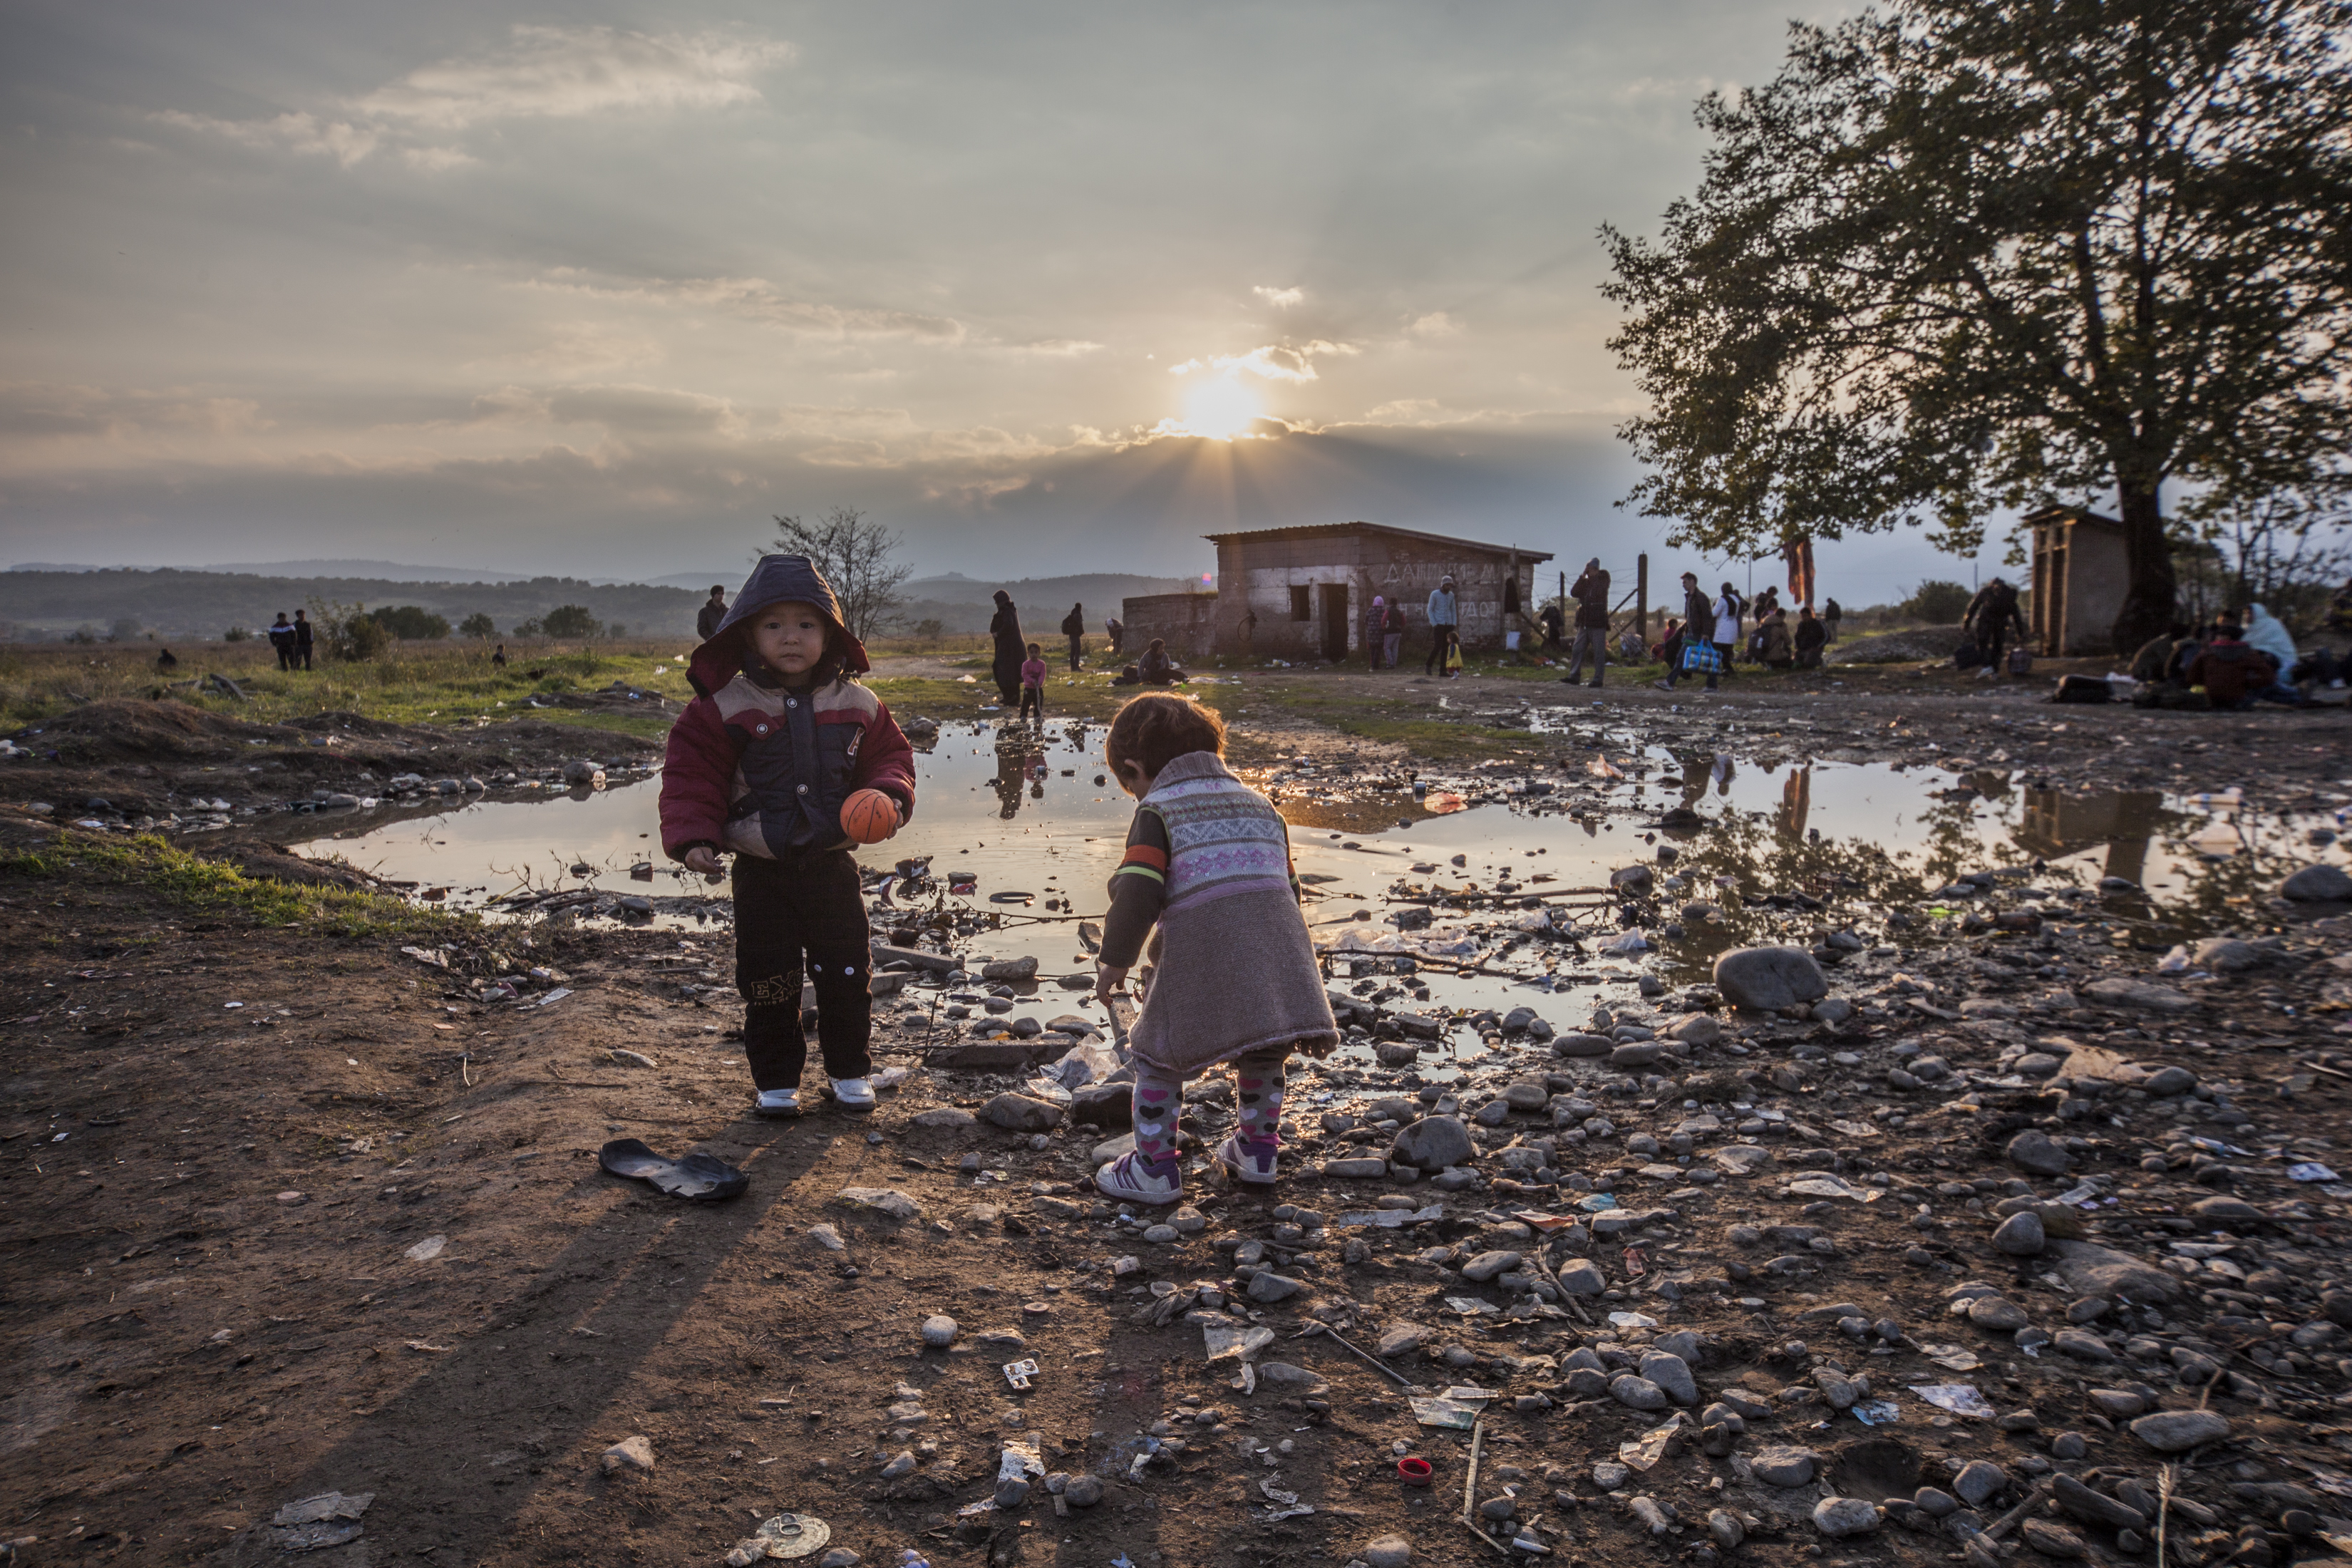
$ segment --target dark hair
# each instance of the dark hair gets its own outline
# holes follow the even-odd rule
[[[1198,751],[1222,754],[1226,728],[1219,714],[1187,698],[1169,693],[1149,693],[1131,699],[1120,710],[1112,724],[1106,743],[1106,760],[1115,774],[1131,761],[1146,774],[1156,775],[1174,758]]]

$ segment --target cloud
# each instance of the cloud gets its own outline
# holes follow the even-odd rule
[[[483,121],[532,117],[571,118],[620,111],[674,109],[712,109],[763,100],[752,79],[793,58],[792,44],[713,35],[646,35],[606,26],[564,27],[524,24],[513,26],[507,47],[471,58],[458,57],[423,68],[353,101],[353,110],[368,118],[440,131],[461,130]]]
[[[37,439],[99,438],[121,443],[151,434],[181,434],[211,437],[252,436],[271,428],[275,422],[265,416],[257,399],[175,389],[158,392],[137,389],[110,389],[82,384],[16,384],[0,387],[0,435]]]
[[[1454,335],[1463,331],[1462,324],[1444,311],[1435,311],[1412,319],[1407,323],[1406,330],[1412,335],[1423,338],[1433,338]]]
[[[331,157],[346,169],[389,145],[405,166],[425,174],[444,173],[480,162],[473,155],[439,139],[488,122],[520,119],[578,119],[612,113],[720,109],[765,100],[753,79],[794,58],[791,43],[714,35],[652,35],[604,26],[572,27],[517,24],[502,47],[428,66],[359,97],[341,100],[319,110],[289,110],[272,118],[240,121],[175,110],[156,111],[152,121],[258,150]]]
[[[762,279],[718,278],[673,279],[601,280],[577,268],[559,268],[530,280],[530,287],[577,293],[593,298],[722,310],[784,331],[838,338],[853,336],[893,336],[947,342],[961,342],[966,334],[962,324],[951,318],[914,311],[820,304],[790,297]]]
[[[1303,302],[1305,296],[1304,289],[1297,286],[1277,289],[1266,286],[1255,286],[1252,292],[1277,309],[1286,309]]]
[[[550,394],[545,404],[549,416],[558,423],[594,423],[616,436],[675,437],[698,434],[734,437],[744,434],[747,424],[727,399],[670,389],[634,384],[572,386]]]
[[[1362,352],[1354,345],[1317,339],[1302,344],[1265,345],[1238,355],[1197,357],[1169,368],[1169,374],[1181,376],[1202,371],[1227,374],[1244,372],[1270,380],[1304,384],[1319,378],[1312,362],[1316,356],[1353,356]]]

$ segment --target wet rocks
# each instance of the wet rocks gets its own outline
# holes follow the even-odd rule
[[[1778,1010],[1821,999],[1828,994],[1827,981],[1815,960],[1804,950],[1788,947],[1738,948],[1718,956],[1713,969],[1713,980],[1725,1003],[1730,1006],[1763,1010]]]
[[[1814,1527],[1826,1536],[1843,1538],[1874,1531],[1880,1525],[1881,1514],[1877,1506],[1864,1499],[1831,1496],[1815,1504],[1811,1516]]]
[[[1565,1058],[1596,1058],[1608,1055],[1614,1047],[1615,1041],[1601,1035],[1588,1033],[1572,1033],[1555,1036],[1551,1043],[1553,1054]]]
[[[2030,1129],[2017,1134],[2004,1149],[2004,1155],[2012,1164],[2031,1174],[2044,1176],[2057,1176],[2064,1173],[2073,1163],[2068,1152],[2044,1133]]]
[[[2052,1265],[2068,1287],[2090,1296],[2162,1303],[2177,1300],[2182,1289],[2179,1279],[2134,1257],[2097,1244],[2074,1240],[2052,1240],[2041,1257]]]
[[[1034,956],[1018,958],[992,961],[984,964],[981,972],[982,979],[992,982],[1016,982],[1034,980],[1039,965]]]
[[[982,1108],[981,1118],[1006,1131],[1026,1133],[1045,1131],[1059,1124],[1063,1116],[1062,1109],[1053,1103],[1006,1091],[994,1096]]]
[[[2212,1410],[2188,1410],[2184,1411],[2162,1411],[2139,1417],[2128,1424],[2131,1434],[2147,1447],[2160,1453],[2179,1453],[2227,1436],[2231,1429],[2229,1419]]]
[[[1456,1118],[1433,1115],[1402,1128],[1391,1143],[1391,1158],[1393,1162],[1430,1173],[1469,1164],[1476,1151],[1466,1128]]]
[[[2283,881],[2278,889],[2283,897],[2298,901],[2352,901],[2352,877],[2337,867],[2326,864],[2316,864],[2300,868]]]
[[[2029,1210],[2010,1215],[1996,1229],[1991,1239],[1996,1249],[2011,1256],[2027,1258],[2038,1256],[2047,1244],[2042,1218],[2036,1214]]]
[[[1655,873],[1650,865],[1637,864],[1613,870],[1610,873],[1609,885],[1612,889],[1637,894],[1648,893],[1655,882]]]
[[[952,1318],[940,1313],[926,1318],[919,1331],[923,1344],[937,1349],[944,1349],[953,1344],[960,1331],[960,1324]]]

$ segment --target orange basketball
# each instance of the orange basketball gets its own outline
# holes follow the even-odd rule
[[[897,802],[878,789],[866,788],[851,794],[844,803],[839,815],[844,832],[855,842],[868,845],[880,842],[893,836],[901,825]]]

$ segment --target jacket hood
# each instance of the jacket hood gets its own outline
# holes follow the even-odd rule
[[[803,555],[772,554],[761,557],[714,634],[697,647],[688,664],[689,681],[700,695],[710,696],[740,670],[742,660],[730,633],[739,625],[775,604],[794,601],[814,605],[830,623],[845,675],[868,672],[871,662],[861,643],[845,629],[836,595],[809,558]]]

